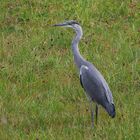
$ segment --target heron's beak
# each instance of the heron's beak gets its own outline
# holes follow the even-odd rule
[[[61,24],[55,24],[51,26],[66,26],[68,24],[64,23],[59,23]]]

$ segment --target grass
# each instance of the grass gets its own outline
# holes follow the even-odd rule
[[[0,2],[0,140],[20,140],[24,139],[35,140],[55,139],[60,140],[66,139],[75,140],[92,140],[90,139],[118,140],[127,139],[138,140],[140,136],[140,74],[140,5],[139,0],[120,0],[116,1],[110,0],[90,0],[86,2],[81,0],[75,1],[53,1],[41,0],[37,1],[15,0],[12,1],[6,0]],[[78,74],[73,63],[73,57],[70,46],[74,32],[69,29],[57,28],[52,28],[50,25],[64,21],[66,19],[75,19],[81,23],[84,31],[84,35],[79,45],[81,53],[86,59],[93,63],[102,73],[109,84],[113,93],[117,115],[115,119],[111,119],[100,106],[99,119],[98,125],[93,129],[91,128],[90,113],[88,109],[89,105],[79,82]]]

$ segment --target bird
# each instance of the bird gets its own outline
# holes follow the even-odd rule
[[[83,31],[82,28],[78,22],[74,20],[69,20],[71,21],[66,21],[62,23],[52,25],[56,27],[59,26],[64,27],[68,27],[74,29],[75,33],[75,35],[72,41],[72,45],[71,46],[74,58],[74,61],[77,67],[79,74],[80,83],[86,95],[90,105],[91,115],[91,124],[93,128],[94,126],[94,121],[95,120],[97,125],[98,113],[98,106],[101,105],[106,111],[109,115],[110,117],[114,118],[116,115],[115,107],[113,99],[112,93],[106,81],[103,76],[95,66],[95,65],[85,59],[80,53],[78,46],[79,42],[81,39],[83,35]],[[93,105],[93,101],[95,104],[95,112],[94,111]],[[94,113],[95,113],[95,118],[95,119],[94,118]]]

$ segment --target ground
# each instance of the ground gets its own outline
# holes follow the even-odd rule
[[[23,140],[27,139],[32,140],[44,140],[48,139],[53,140],[79,140],[89,140],[93,139],[100,140],[118,140],[127,139],[138,140],[140,136],[140,73],[140,4],[139,0],[92,0],[84,1],[80,0],[74,1],[67,0],[67,1],[62,0],[58,1],[54,0],[40,0],[36,1],[18,0],[9,1],[9,0],[0,1],[0,140]],[[84,31],[84,35],[79,45],[80,52],[86,59],[93,63],[104,76],[110,87],[113,95],[116,108],[116,117],[112,120],[101,106],[99,109],[99,118],[98,123],[95,128],[91,128],[91,122],[89,104],[86,98],[83,90],[80,85],[78,73],[73,61],[73,55],[70,47],[74,32],[70,29],[56,28],[50,25],[73,19],[80,23]]]

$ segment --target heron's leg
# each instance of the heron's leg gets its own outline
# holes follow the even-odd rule
[[[92,127],[94,127],[94,111],[92,105],[92,101],[90,101],[90,104],[91,116]]]
[[[96,116],[96,123],[97,125],[98,117],[98,106],[97,103],[95,108]]]

